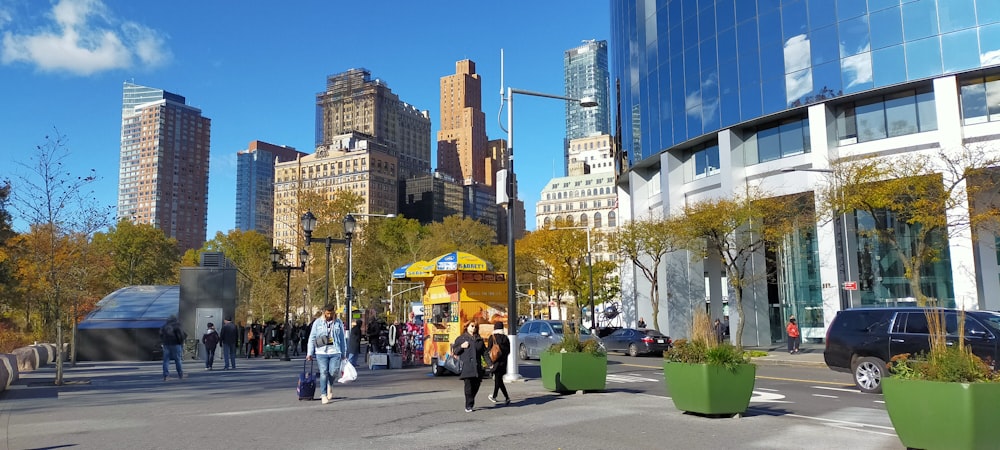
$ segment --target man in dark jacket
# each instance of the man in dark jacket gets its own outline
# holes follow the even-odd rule
[[[188,335],[184,332],[175,315],[171,315],[160,329],[159,333],[163,350],[163,359],[162,368],[164,381],[168,380],[169,372],[169,361],[173,359],[179,380],[183,379],[183,374],[182,361],[183,343]]]
[[[213,370],[213,366],[216,348],[218,347],[221,338],[215,328],[214,323],[209,322],[207,325],[207,329],[201,338],[205,349],[205,358],[206,370]]]
[[[360,352],[362,335],[361,330],[362,321],[358,318],[349,333],[348,346],[348,359],[352,366],[357,367],[356,357]]]
[[[226,317],[220,332],[220,337],[223,349],[224,365],[224,370],[236,369],[236,354],[237,342],[239,335],[239,331],[237,327],[232,321],[232,317]]]

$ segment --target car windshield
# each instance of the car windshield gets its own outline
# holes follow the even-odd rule
[[[975,316],[995,333],[1000,334],[1000,314],[990,314],[984,313],[982,314],[978,314]]]
[[[564,334],[564,323],[560,322],[555,322],[551,324],[554,334]],[[591,334],[589,330],[585,328],[581,328],[579,333],[583,336],[588,336]],[[576,328],[574,324],[565,324],[568,328],[571,333],[575,332]]]

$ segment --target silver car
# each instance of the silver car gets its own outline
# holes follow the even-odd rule
[[[518,349],[518,357],[522,360],[537,358],[552,345],[561,342],[565,331],[573,333],[575,325],[558,320],[531,320],[524,323],[517,333]],[[581,327],[580,334],[581,341],[595,339],[588,329]],[[564,324],[570,328],[564,331]]]

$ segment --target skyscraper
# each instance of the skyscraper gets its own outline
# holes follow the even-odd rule
[[[200,109],[185,105],[185,97],[162,90],[125,82],[123,88],[121,141],[117,216],[134,222],[151,224],[164,231],[166,235],[177,239],[180,250],[201,248],[206,236],[211,119],[202,116]]]
[[[237,152],[236,228],[245,231],[254,230],[270,238],[273,238],[275,166],[276,163],[291,161],[306,154],[291,147],[274,145],[266,142],[255,140],[249,143],[247,149]]]
[[[564,169],[568,174],[568,165],[571,159],[569,142],[574,139],[593,136],[610,134],[610,113],[608,58],[607,41],[588,40],[582,45],[566,51],[564,57],[565,97],[580,99],[587,97],[595,99],[599,105],[595,107],[583,107],[577,102],[566,102],[566,137],[564,143]]]
[[[475,70],[475,63],[469,59],[456,62],[456,74],[440,78],[440,98],[441,130],[437,133],[438,171],[464,183],[480,183],[491,185],[495,182],[496,163],[492,160],[488,151],[485,121],[485,116],[482,110],[481,79]],[[487,174],[487,166],[493,173]]]
[[[357,131],[372,137],[375,142],[398,154],[399,174],[400,179],[406,179],[431,173],[431,125],[428,111],[423,111],[400,100],[384,81],[377,78],[373,80],[369,71],[360,67],[327,77],[326,91],[317,94],[316,105],[316,147],[317,153],[335,142],[339,143],[339,136]]]

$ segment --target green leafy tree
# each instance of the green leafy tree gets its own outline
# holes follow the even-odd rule
[[[401,266],[420,259],[421,250],[426,243],[427,228],[421,225],[416,219],[396,218],[373,218],[365,225],[353,250],[354,264],[356,276],[353,282],[358,306],[373,307],[380,293],[385,293],[392,279],[391,272]],[[400,312],[403,304],[392,305],[394,311]]]
[[[986,148],[967,146],[954,151],[941,149],[935,154],[909,154],[904,157],[871,157],[858,160],[834,161],[831,183],[819,190],[822,194],[821,208],[824,215],[830,216],[857,211],[862,212],[874,222],[874,227],[859,234],[877,239],[902,267],[912,295],[922,307],[937,301],[925,293],[922,277],[927,274],[926,267],[940,260],[948,240],[961,234],[971,232],[974,238],[982,230],[997,231],[1000,215],[997,187],[1000,180],[1000,156]],[[969,214],[950,214],[945,212],[967,210]]]
[[[238,291],[237,316],[247,315],[262,320],[271,317],[283,317],[284,309],[285,277],[283,272],[272,272],[270,260],[271,242],[267,237],[253,230],[247,231],[233,229],[227,233],[217,232],[213,238],[205,243],[199,253],[210,252],[221,252],[236,268],[239,274],[237,278]]]
[[[150,224],[135,224],[128,220],[122,219],[105,233],[96,233],[93,239],[94,245],[112,258],[109,275],[116,286],[171,284],[178,282],[177,268],[179,260],[179,253],[176,239],[168,237],[159,229]]]
[[[671,220],[674,228],[680,235],[682,243],[695,253],[695,257],[714,257],[720,260],[735,295],[735,307],[739,314],[734,339],[736,347],[742,348],[742,334],[745,327],[745,318],[743,298],[745,289],[770,275],[764,269],[755,271],[751,260],[756,257],[763,257],[768,249],[779,251],[777,244],[796,227],[804,223],[814,224],[813,215],[804,218],[799,196],[772,197],[758,190],[748,188],[745,194],[726,198],[710,199],[685,205],[680,215]]]
[[[628,222],[622,225],[614,235],[610,237],[609,247],[612,252],[633,264],[650,284],[649,299],[652,310],[652,324],[654,329],[660,330],[658,321],[660,306],[658,276],[663,260],[669,253],[682,248],[680,236],[674,230],[674,225],[670,219],[660,218],[652,218]]]

